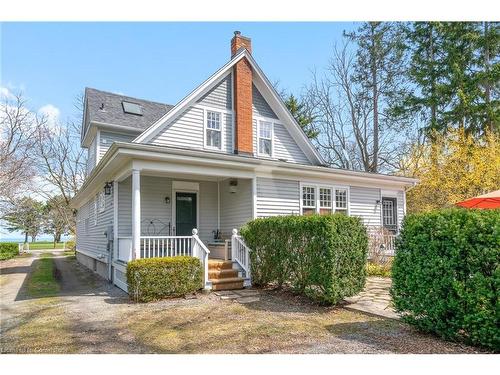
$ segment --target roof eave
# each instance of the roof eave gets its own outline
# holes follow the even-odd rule
[[[113,160],[120,153],[133,159],[135,150],[138,157],[147,158],[147,154],[139,154],[139,152],[151,152],[150,157],[160,158],[164,158],[187,157],[191,158],[193,163],[199,163],[200,161],[204,163],[223,163],[232,162],[233,167],[239,165],[246,168],[250,167],[256,170],[260,170],[265,167],[278,173],[287,174],[303,175],[305,174],[321,178],[332,177],[336,176],[360,181],[378,183],[392,183],[402,186],[414,186],[418,181],[417,179],[399,176],[378,174],[356,171],[337,169],[321,166],[294,164],[285,162],[248,157],[238,155],[226,154],[197,150],[191,150],[146,144],[118,142],[114,142],[87,179],[73,199],[73,203],[79,200],[82,193],[92,186],[94,180]]]

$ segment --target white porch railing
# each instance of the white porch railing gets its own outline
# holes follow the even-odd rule
[[[204,289],[211,289],[211,283],[208,278],[208,256],[210,251],[203,243],[199,238],[197,229],[193,229],[192,234],[193,232],[192,239],[192,256],[199,258],[202,264],[204,272]]]
[[[233,229],[232,232],[231,246],[232,258],[234,260],[238,263],[245,272],[246,278],[250,281],[250,258],[249,254],[250,250],[241,237],[238,233],[237,229]]]
[[[141,258],[169,257],[176,256],[192,256],[192,236],[141,236]]]
[[[204,288],[210,288],[210,283],[208,279],[208,254],[211,253],[199,238],[197,229],[193,229],[192,236],[140,236],[140,247],[139,258],[152,258],[163,257],[186,256],[191,256],[199,258],[204,270]],[[133,259],[132,238],[129,237],[118,238],[118,249],[117,259],[127,262]]]

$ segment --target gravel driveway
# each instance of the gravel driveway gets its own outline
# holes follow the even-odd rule
[[[5,353],[475,353],[478,349],[443,341],[435,337],[419,333],[405,324],[393,319],[388,319],[336,307],[322,307],[289,293],[273,290],[260,290],[258,300],[243,304],[230,300],[223,300],[214,294],[199,294],[193,299],[175,299],[145,304],[132,304],[126,294],[77,263],[74,257],[53,256],[60,276],[60,291],[57,295],[40,298],[30,298],[26,292],[26,281],[38,256],[0,261],[0,287],[1,337],[0,352]]]

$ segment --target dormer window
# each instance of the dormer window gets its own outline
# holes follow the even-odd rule
[[[205,135],[205,147],[210,148],[221,149],[221,143],[222,135],[221,137],[222,129],[222,125],[221,120],[222,116],[220,112],[210,111],[206,110]]]
[[[258,155],[272,157],[273,153],[273,123],[268,121],[259,120],[258,133]]]
[[[123,112],[127,113],[142,116],[143,114],[142,106],[136,103],[134,103],[126,101],[122,101]]]

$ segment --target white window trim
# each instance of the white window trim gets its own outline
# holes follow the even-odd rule
[[[314,209],[317,214],[318,210],[318,201],[319,203],[318,196],[317,185],[309,184],[302,184],[300,190],[300,203],[301,201],[300,208],[301,214],[303,214],[303,208],[312,209]],[[303,188],[313,188],[314,190],[315,202],[315,206],[304,206],[303,201]]]
[[[335,190],[330,187],[320,186],[318,187],[319,201],[320,205],[319,209],[329,209],[332,211],[334,210]],[[320,191],[321,189],[328,190],[330,190],[330,205],[329,207],[325,207],[321,206],[321,196]]]
[[[257,152],[256,152],[258,156],[269,158],[274,158],[275,152],[275,136],[274,128],[275,130],[275,125],[280,125],[281,123],[272,118],[263,117],[259,116],[254,116],[254,120],[255,119],[257,123],[256,136],[256,144]],[[266,154],[260,152],[259,142],[260,140],[260,122],[262,121],[271,123],[271,155]]]
[[[225,115],[229,112],[219,109],[199,106],[197,107],[203,110],[203,145],[204,149],[212,150],[217,151],[221,151],[225,150]],[[207,145],[207,130],[209,130],[207,126],[207,112],[214,112],[219,114],[220,118],[220,134],[221,138],[220,143],[220,148],[212,146]],[[209,129],[214,130],[216,129]]]
[[[336,202],[336,194],[335,190],[338,189],[345,189],[346,191],[346,208],[341,208],[338,210],[345,210],[347,211],[347,215],[350,216],[350,191],[349,186],[341,186],[337,185],[333,187],[332,196],[332,201],[333,211],[335,212],[337,211]]]
[[[319,214],[320,212],[320,198],[319,189],[324,188],[331,189],[332,195],[331,203],[332,205],[332,213],[335,213],[337,210],[335,200],[335,189],[346,189],[347,193],[347,216],[350,216],[350,186],[346,185],[336,185],[322,184],[306,182],[300,182],[299,187],[300,191],[299,192],[300,214],[303,215],[303,208],[313,208],[311,207],[303,207],[303,187],[311,187],[315,188],[316,209],[316,213]]]

